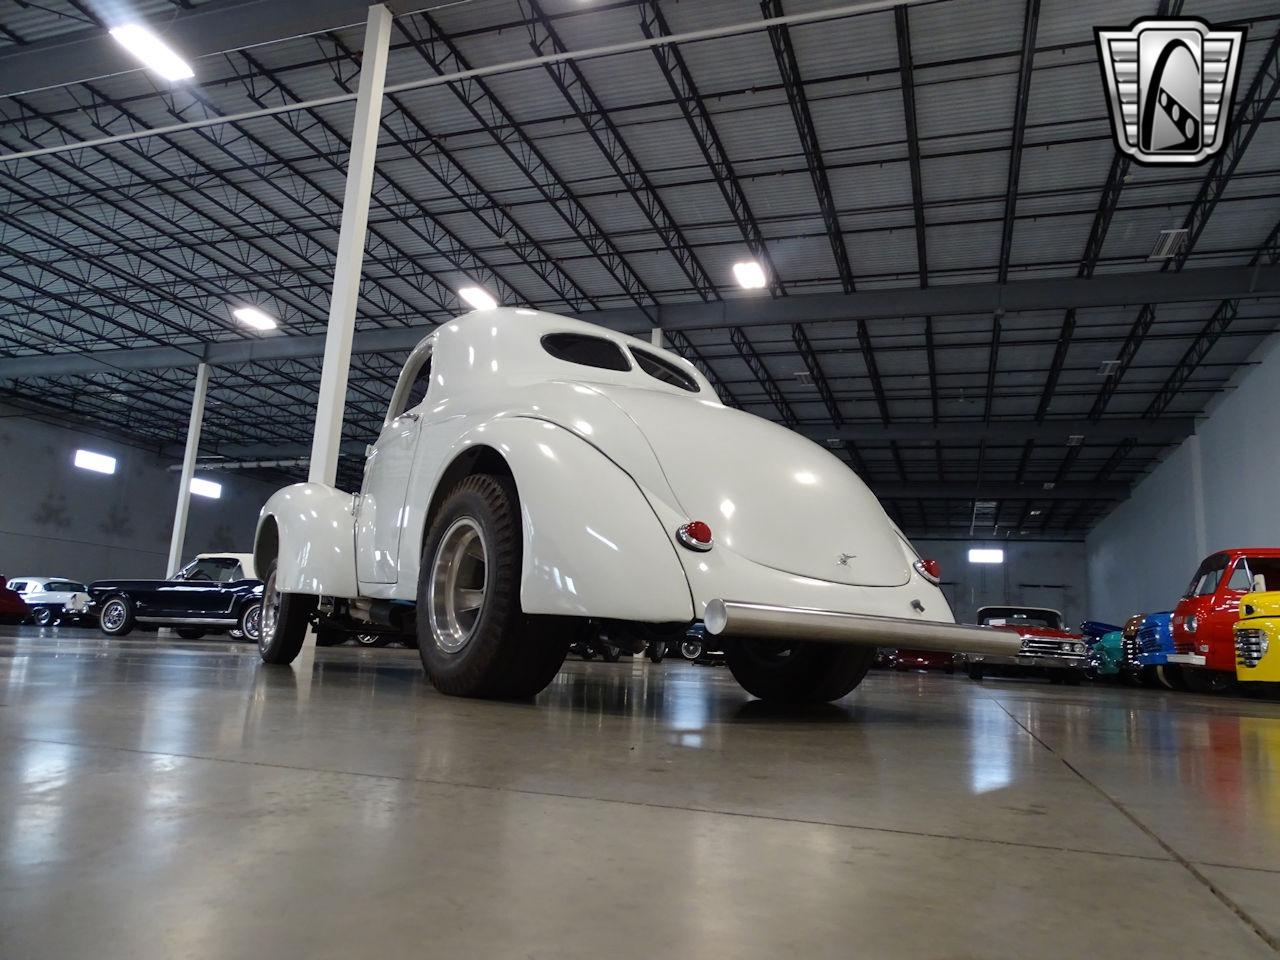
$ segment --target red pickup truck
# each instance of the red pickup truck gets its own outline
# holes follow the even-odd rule
[[[1203,693],[1222,691],[1231,686],[1236,678],[1236,656],[1233,627],[1239,616],[1239,601],[1246,593],[1280,589],[1280,548],[1233,548],[1213,553],[1202,562],[1174,611],[1172,626],[1174,651],[1167,659],[1190,691]]]

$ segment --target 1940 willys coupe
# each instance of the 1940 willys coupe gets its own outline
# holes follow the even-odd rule
[[[1017,652],[1017,637],[955,623],[940,589],[936,563],[920,558],[856,475],[827,450],[789,430],[722,404],[703,374],[677,355],[595,325],[527,309],[502,308],[468,315],[436,328],[411,352],[394,390],[381,433],[368,452],[361,492],[357,496],[311,481],[275,493],[260,511],[254,559],[265,580],[260,653],[269,663],[289,663],[300,651],[309,622],[328,630],[368,625],[415,634],[429,680],[443,692],[465,696],[528,697],[540,691],[558,671],[578,627],[589,622],[637,650],[658,635],[676,639],[697,621],[723,640],[731,673],[752,695],[792,701],[838,700],[862,681],[878,645]]]

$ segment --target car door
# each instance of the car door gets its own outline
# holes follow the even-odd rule
[[[226,582],[237,562],[229,558],[208,557],[196,559],[183,568],[170,580],[164,582],[155,590],[150,604],[138,602],[139,611],[146,607],[146,614],[184,619],[216,618],[225,615],[229,604]]]
[[[434,341],[433,337],[414,350],[401,373],[377,442],[368,448],[356,525],[357,571],[360,582],[395,583],[398,577],[400,535],[404,525],[404,507],[425,405],[431,382],[431,358]]]

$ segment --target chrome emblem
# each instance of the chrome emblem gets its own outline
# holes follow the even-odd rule
[[[844,566],[848,566],[850,560],[855,559],[857,555],[843,553],[838,556],[837,564]]]
[[[1245,36],[1244,29],[1215,30],[1202,20],[1179,18],[1148,18],[1135,21],[1129,29],[1095,28],[1095,33],[1117,148],[1140,163],[1155,165],[1198,164],[1223,148]]]

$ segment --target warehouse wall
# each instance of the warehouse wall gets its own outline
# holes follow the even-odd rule
[[[1073,628],[1090,613],[1085,544],[1079,541],[1027,541],[929,540],[919,539],[912,542],[920,554],[940,561],[943,577],[943,590],[959,622],[975,622],[976,610],[985,605],[1008,603],[1047,607],[1061,611]],[[1005,550],[1005,562],[999,565],[970,563],[967,558],[970,547],[997,547]]]
[[[1272,337],[1251,358],[1257,363],[1234,378],[1228,391],[1211,404],[1195,435],[1183,443],[1136,486],[1130,498],[1103,520],[1087,537],[1090,591],[1099,615],[1112,619],[1128,614],[1170,609],[1186,586],[1202,557],[1225,547],[1280,545],[1280,514],[1275,505],[1277,481],[1280,471],[1280,445],[1276,441],[1275,411],[1280,405],[1280,338]]]
[[[0,561],[0,574],[53,574],[88,580],[108,576],[164,576],[179,476],[166,468],[181,458],[161,457],[133,446],[40,421],[0,408]],[[224,471],[208,476],[224,486],[220,500],[192,497],[185,552],[189,556],[207,550],[250,550],[258,509],[276,486]],[[84,448],[117,457],[116,474],[106,476],[73,467],[75,449]]]

